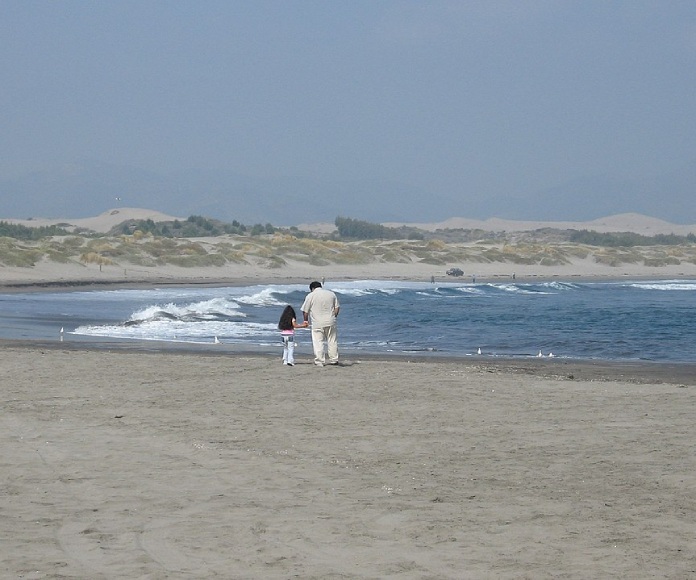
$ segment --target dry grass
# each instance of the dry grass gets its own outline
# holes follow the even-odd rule
[[[29,245],[20,243],[13,239],[9,238],[0,238],[0,263],[8,266],[21,267],[29,267],[33,266],[42,259],[43,254],[40,250]]]
[[[345,242],[296,237],[286,234],[251,236],[226,236],[206,239],[158,238],[139,232],[130,235],[90,238],[73,235],[43,239],[37,243],[0,237],[0,265],[30,267],[42,260],[64,263],[73,261],[88,264],[153,267],[170,264],[182,267],[223,266],[230,264],[257,264],[269,269],[282,268],[290,262],[301,262],[317,266],[333,264],[418,263],[437,265],[492,263],[550,266],[567,264],[576,259],[590,259],[604,265],[643,264],[653,267],[696,262],[696,243],[677,246],[639,246],[627,248],[605,248],[569,243],[535,243],[483,240],[473,243],[449,243],[439,240],[422,241],[412,240],[383,241],[375,240]]]

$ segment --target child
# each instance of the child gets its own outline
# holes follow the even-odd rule
[[[294,349],[295,345],[294,338],[295,328],[306,328],[308,324],[306,321],[299,325],[296,320],[296,314],[292,306],[288,305],[284,309],[279,321],[278,326],[281,332],[281,337],[283,341],[283,364],[289,366],[294,366]]]

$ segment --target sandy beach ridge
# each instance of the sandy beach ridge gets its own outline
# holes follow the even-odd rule
[[[138,258],[139,263],[129,263],[127,258],[88,261],[63,258],[61,262],[44,258],[28,266],[0,265],[0,287],[7,291],[15,289],[19,291],[112,285],[127,286],[177,284],[237,285],[271,283],[304,283],[310,279],[340,280],[379,279],[429,281],[451,280],[445,272],[451,266],[463,268],[467,279],[490,280],[542,280],[563,279],[567,280],[649,278],[696,278],[696,257],[689,246],[679,255],[671,249],[660,250],[660,256],[612,254],[603,250],[595,254],[566,251],[561,259],[534,255],[535,249],[516,263],[506,261],[504,244],[489,258],[487,248],[461,246],[448,258],[445,252],[436,260],[423,259],[423,248],[410,255],[404,251],[392,262],[364,254],[352,263],[348,255],[332,262],[330,254],[313,259],[298,260],[293,255],[292,241],[281,240],[285,254],[280,261],[268,256],[275,246],[271,245],[241,259],[237,256],[223,265],[177,265],[172,263],[142,264],[142,257]],[[500,231],[550,227],[570,227],[600,231],[628,231],[647,235],[696,231],[696,226],[679,226],[637,214],[626,214],[585,223],[513,222],[493,219],[482,222],[454,218],[438,224],[416,224],[425,228],[452,227],[472,227]],[[62,225],[104,233],[126,220],[135,219],[162,221],[178,219],[159,212],[135,208],[117,208],[92,218],[7,220],[29,226]],[[230,245],[224,238],[195,238],[196,246],[215,253]],[[308,231],[320,231],[333,228],[332,224],[302,225]],[[371,251],[394,252],[389,246]]]

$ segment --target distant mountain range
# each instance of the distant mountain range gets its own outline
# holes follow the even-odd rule
[[[176,216],[200,215],[230,222],[236,219],[245,224],[266,223],[277,225],[333,221],[338,215],[375,222],[436,222],[455,216],[482,220],[495,216],[501,219],[547,221],[587,221],[610,215],[633,212],[680,224],[695,223],[696,163],[670,174],[638,182],[620,181],[608,176],[589,177],[528,194],[513,193],[494,198],[463,193],[457,200],[403,184],[365,180],[327,182],[297,177],[253,178],[226,171],[182,171],[165,175],[140,169],[90,161],[84,161],[10,177],[0,175],[0,216],[19,219],[70,216],[77,218],[98,215],[112,207],[145,207]]]

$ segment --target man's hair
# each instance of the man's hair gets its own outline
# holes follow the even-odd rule
[[[310,283],[309,287],[310,291],[311,291],[317,288],[321,288],[322,286],[322,284],[321,283],[317,281],[314,281]]]

